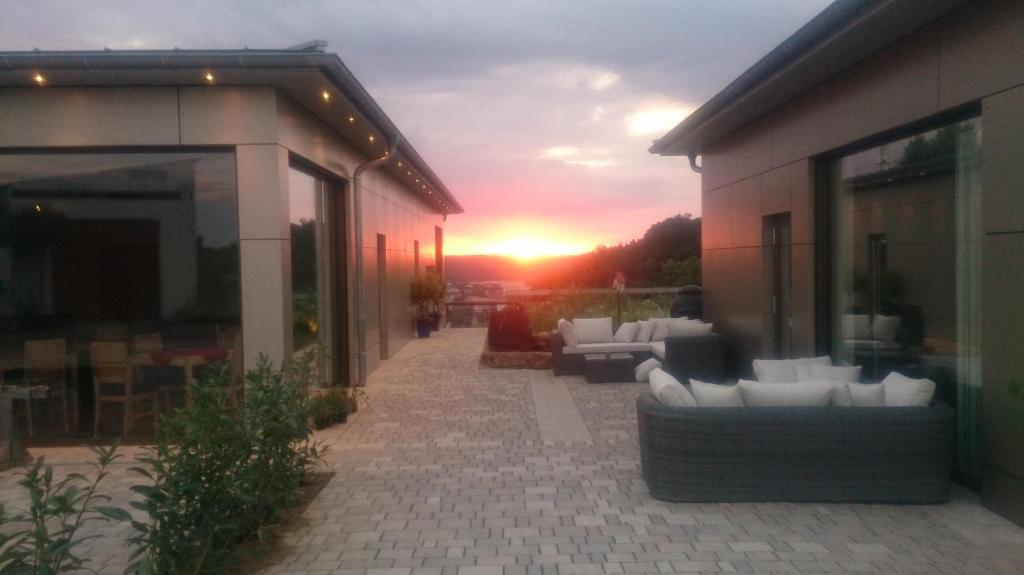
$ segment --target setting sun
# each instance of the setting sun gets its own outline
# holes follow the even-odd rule
[[[493,244],[481,247],[481,253],[506,256],[522,261],[528,261],[542,258],[578,254],[586,252],[592,248],[579,244],[564,244],[544,239],[533,237],[514,237],[501,240]]]

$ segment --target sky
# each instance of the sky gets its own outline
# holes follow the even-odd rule
[[[283,48],[314,39],[326,40],[455,195],[467,212],[447,218],[446,254],[498,253],[523,257],[581,252],[634,239],[659,220],[681,213],[700,214],[700,180],[683,157],[659,157],[646,152],[650,144],[821,10],[828,0],[346,0],[98,1],[0,0],[0,50],[55,49]]]

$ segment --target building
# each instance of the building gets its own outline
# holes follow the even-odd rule
[[[937,380],[940,398],[956,407],[958,414],[956,477],[980,489],[987,506],[1024,524],[1024,370],[1020,346],[1024,334],[1024,138],[1024,3],[1006,0],[838,0],[651,146],[652,154],[683,156],[702,174],[704,311],[732,344],[732,364],[738,372],[749,371],[751,358],[825,354],[862,366],[867,377],[882,377],[892,369]]]
[[[27,341],[63,339],[76,383],[69,385],[81,404],[91,403],[88,364],[90,342],[110,339],[159,348],[242,348],[245,366],[254,366],[260,353],[279,363],[301,349],[323,349],[320,375],[326,383],[357,383],[414,334],[409,285],[415,274],[428,268],[443,269],[443,224],[448,215],[463,211],[456,199],[336,55],[324,52],[325,43],[316,41],[286,50],[6,52],[0,56],[0,352],[17,357]]]

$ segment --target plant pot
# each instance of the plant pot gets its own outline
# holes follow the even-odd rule
[[[433,321],[430,319],[416,319],[416,328],[417,334],[419,338],[429,338],[432,330]]]

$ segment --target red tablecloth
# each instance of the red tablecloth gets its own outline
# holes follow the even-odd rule
[[[187,357],[201,357],[204,363],[210,363],[225,360],[230,352],[226,348],[190,348],[156,351],[149,353],[151,362],[158,366],[166,366],[176,359]]]

